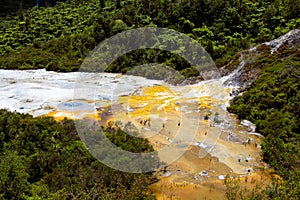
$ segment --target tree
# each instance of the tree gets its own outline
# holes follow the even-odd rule
[[[26,166],[24,157],[22,156],[17,155],[16,152],[11,151],[7,149],[0,157],[0,197],[4,199],[23,199],[24,196],[29,189],[29,184],[27,180],[29,176],[29,175],[26,171]]]

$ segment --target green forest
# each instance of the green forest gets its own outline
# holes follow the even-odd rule
[[[300,27],[300,0],[229,0],[160,0],[156,1],[136,0],[85,0],[45,1],[36,7],[36,1],[17,1],[0,2],[0,69],[44,69],[62,72],[77,71],[85,58],[100,42],[120,32],[140,27],[162,27],[172,29],[185,34],[194,39],[205,48],[219,67],[225,65],[242,50],[276,38],[292,30]],[[156,181],[152,174],[131,174],[114,170],[97,161],[88,151],[77,135],[73,120],[66,119],[58,123],[51,117],[37,117],[0,110],[0,199],[156,199],[153,195],[147,192],[149,185]],[[232,101],[229,111],[237,114],[240,119],[247,119],[255,123],[258,131],[265,136],[262,146],[263,158],[283,180],[275,180],[262,191],[253,193],[246,197],[238,193],[226,197],[233,199],[298,199],[300,195],[300,61],[300,46],[292,48],[282,47],[277,54],[270,54],[268,47],[263,47],[262,54],[253,62],[246,63],[246,67],[259,69],[260,73],[256,81]],[[133,67],[145,63],[162,63],[172,67],[187,77],[198,75],[189,64],[177,56],[168,52],[144,49],[128,53],[111,64],[106,71],[125,73]],[[132,140],[122,131],[112,127],[105,127],[106,135],[117,144],[130,151],[148,152],[153,150],[147,140]],[[229,187],[226,194],[232,194]]]
[[[135,199],[153,199],[155,197],[147,192],[149,184],[157,180],[150,174],[127,173],[115,170],[103,164],[92,156],[88,151],[83,143],[79,138],[73,120],[65,120],[58,122],[50,117],[41,117],[33,118],[31,115],[25,114],[12,113],[5,110],[0,110],[0,199],[25,199],[29,200],[44,199],[112,199],[126,199],[130,200]],[[106,135],[111,141],[117,145],[122,142],[121,147],[126,150],[134,152],[144,152],[153,151],[147,140],[139,138],[133,138],[115,127],[109,126],[104,131]]]
[[[245,69],[256,68],[261,70],[260,74],[254,83],[253,83],[244,91],[242,95],[233,99],[228,110],[237,114],[240,119],[247,119],[255,123],[257,132],[261,133],[265,136],[262,145],[262,150],[264,161],[268,163],[284,181],[274,179],[272,185],[269,186],[261,193],[251,196],[254,199],[264,197],[268,199],[297,199],[300,195],[300,101],[300,50],[299,45],[293,48],[281,47],[276,54],[270,54],[270,48],[263,45],[260,50],[263,51],[251,62],[250,60],[246,61]]]
[[[36,6],[27,10],[20,4],[10,1],[13,8],[18,10],[1,18],[0,27],[0,67],[6,69],[33,69],[44,68],[55,71],[66,72],[78,70],[84,58],[103,40],[123,31],[140,27],[160,27],[172,29],[186,34],[197,41],[206,49],[219,66],[224,64],[238,51],[275,38],[293,29],[300,27],[300,18],[299,14],[300,6],[299,0],[280,0],[272,1],[256,0],[252,1],[242,0],[229,1],[217,0],[162,0],[158,1],[130,0],[125,1],[117,0],[106,1],[102,0],[70,0],[65,2],[58,2],[53,6]],[[182,70],[190,67],[188,63],[184,63],[169,53],[159,51],[155,52],[148,50],[132,52],[121,60],[112,64],[107,71],[124,73],[134,66],[150,62],[165,63],[183,73],[187,77],[196,74],[191,70]]]

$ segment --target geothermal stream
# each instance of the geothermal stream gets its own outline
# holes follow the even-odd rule
[[[37,116],[47,115],[52,116],[59,120],[65,117],[72,118],[81,118],[86,117],[98,120],[101,125],[111,121],[120,121],[123,125],[131,121],[143,137],[147,137],[155,149],[159,151],[162,147],[171,146],[173,151],[158,153],[161,160],[170,164],[164,170],[156,173],[161,180],[150,189],[162,199],[167,195],[159,190],[169,183],[176,184],[195,185],[213,181],[214,182],[223,180],[227,174],[232,177],[243,176],[250,176],[258,172],[262,173],[266,165],[261,161],[260,148],[261,135],[255,132],[255,126],[247,121],[238,121],[235,115],[228,113],[226,109],[232,96],[230,94],[236,86],[230,85],[230,80],[237,75],[244,64],[243,59],[239,67],[230,74],[219,79],[206,80],[194,85],[182,86],[172,86],[162,81],[150,80],[140,77],[116,74],[100,73],[85,73],[81,72],[65,73],[50,72],[43,70],[28,70],[24,71],[0,70],[1,77],[0,82],[0,108],[4,108],[22,113],[27,113]],[[179,198],[183,194],[176,194]],[[163,190],[172,190],[168,187]]]

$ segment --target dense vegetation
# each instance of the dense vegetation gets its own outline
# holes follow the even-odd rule
[[[63,0],[10,0],[6,1],[0,1],[0,19],[3,18],[8,17],[8,18],[13,16],[17,14],[20,14],[25,11],[35,6],[44,6],[44,7],[48,6],[52,6],[56,4],[56,2],[61,1],[65,1]]]
[[[56,200],[66,199],[154,199],[152,195],[147,193],[148,185],[155,180],[151,175],[126,173],[109,168],[95,159],[87,150],[83,143],[79,139],[73,121],[67,119],[57,123],[53,118],[48,117],[42,118],[34,118],[28,115],[13,113],[0,109],[0,199],[58,199]],[[117,145],[122,141],[122,148],[136,152],[145,152],[153,150],[146,139],[133,139],[122,131],[112,127],[108,127],[105,131],[107,132],[107,137]]]
[[[250,63],[248,67],[259,67],[261,70],[261,74],[253,84],[244,92],[242,96],[236,97],[231,104],[228,110],[237,114],[239,118],[250,120],[256,124],[258,132],[262,133],[265,137],[262,144],[262,150],[264,159],[269,165],[275,169],[275,173],[279,174],[284,179],[281,181],[276,181],[263,192],[271,199],[297,199],[300,195],[300,103],[300,52],[298,47],[290,49],[282,47],[277,54],[271,55],[269,49],[265,49],[265,53],[261,54],[255,62]]]
[[[0,25],[0,58],[1,68],[10,69],[29,69],[44,68],[51,70],[68,72],[77,70],[84,59],[92,49],[105,39],[125,30],[144,26],[170,28],[188,35],[203,45],[213,58],[217,60],[220,65],[227,61],[229,57],[241,49],[272,39],[300,26],[300,19],[299,12],[300,0],[278,0],[274,1],[258,0],[251,1],[243,0],[226,1],[220,0],[163,0],[159,1],[131,0],[124,1],[120,0],[68,0],[67,3],[58,2],[54,7],[35,7],[31,10],[18,12],[17,16],[1,20]],[[175,58],[172,54],[159,51],[155,52],[151,50],[133,52],[127,55],[124,59],[113,64],[108,70],[112,72],[125,72],[135,65],[152,62],[166,63],[180,71],[191,66]],[[187,76],[195,75],[195,71],[187,70],[182,73]]]
[[[37,1],[10,1],[4,3],[0,1],[0,68],[9,69],[31,69],[44,68],[51,70],[66,72],[78,70],[84,58],[103,40],[123,31],[139,27],[163,27],[172,29],[186,34],[203,45],[219,66],[224,64],[238,51],[275,38],[295,28],[300,28],[300,0],[277,0],[273,1],[263,0],[233,0],[229,1],[219,0],[163,0],[157,1],[135,0],[69,0],[65,2],[41,1],[40,7],[34,7]],[[74,198],[89,199],[93,198],[110,199],[132,199],[137,197],[141,199],[149,199],[153,197],[145,192],[151,180],[150,176],[117,172],[101,164],[90,155],[78,138],[72,121],[66,120],[58,123],[51,118],[33,118],[28,115],[22,115],[0,110],[0,198],[7,199],[69,199]],[[277,54],[271,55],[268,50],[256,57],[256,61],[246,66],[260,69],[261,73],[257,80],[240,96],[234,99],[228,111],[236,113],[239,117],[253,121],[257,126],[257,131],[266,135],[262,145],[264,158],[283,179],[279,181],[275,181],[261,193],[253,194],[252,198],[287,199],[297,199],[300,195],[300,142],[299,138],[300,128],[300,95],[299,90],[300,84],[299,47],[292,49],[282,48]],[[171,53],[149,49],[143,49],[126,54],[116,61],[108,68],[109,72],[126,72],[136,65],[152,62],[165,63],[187,76],[199,75],[190,69],[191,65]],[[130,144],[122,146],[131,150],[140,145],[140,150],[151,151],[151,147],[143,142],[132,143],[119,130],[107,129],[107,135],[118,144],[123,144],[124,138]],[[157,77],[162,74],[158,70]]]

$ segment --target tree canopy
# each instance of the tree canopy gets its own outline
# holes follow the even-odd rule
[[[52,117],[41,117],[33,118],[31,115],[25,114],[12,113],[5,110],[0,110],[0,199],[7,199],[100,199],[154,199],[153,195],[147,193],[147,189],[149,184],[156,180],[151,174],[137,174],[121,172],[108,167],[97,160],[89,153],[85,146],[78,137],[73,121],[66,119],[57,123]],[[145,139],[131,137],[122,131],[115,128],[107,127],[105,130],[107,137],[118,146],[126,150],[136,152],[145,152],[154,150]]]
[[[230,57],[240,50],[275,38],[293,29],[300,27],[299,0],[253,1],[241,0],[237,1],[209,0],[177,0],[173,1],[165,0],[151,2],[143,0],[107,0],[69,0],[65,2],[57,2],[55,6],[35,7],[26,11],[20,10],[15,15],[0,21],[0,67],[6,69],[30,69],[45,68],[49,70],[68,72],[77,70],[84,59],[92,49],[105,39],[125,30],[141,27],[160,27],[173,29],[188,35],[200,43],[220,65],[224,64]],[[110,72],[126,72],[135,64],[142,64],[150,62],[166,63],[179,70],[192,67],[187,63],[183,63],[175,54],[151,50],[135,51],[127,55],[125,59],[121,59],[110,67]],[[194,73],[185,75],[191,77]]]

